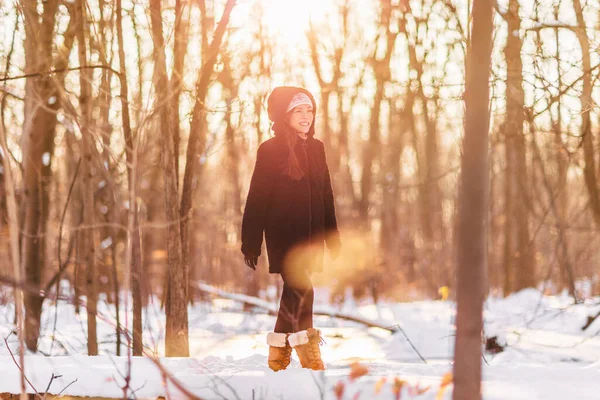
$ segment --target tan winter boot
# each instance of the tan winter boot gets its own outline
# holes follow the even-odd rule
[[[324,370],[325,368],[324,364],[321,358],[320,348],[319,346],[324,342],[318,329],[310,328],[290,335],[288,339],[289,344],[296,350],[301,364],[303,368],[308,368],[314,370]]]
[[[285,370],[290,363],[292,348],[288,342],[288,336],[291,334],[270,332],[267,335],[267,343],[269,346],[268,366],[274,371]]]

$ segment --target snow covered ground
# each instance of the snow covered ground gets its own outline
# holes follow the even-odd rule
[[[259,313],[242,313],[239,304],[229,300],[217,299],[211,303],[199,303],[189,308],[191,357],[185,359],[159,358],[160,364],[188,390],[205,399],[450,399],[452,384],[440,390],[440,386],[452,369],[451,360],[453,354],[455,306],[451,301],[433,301],[363,305],[349,302],[337,310],[402,328],[396,333],[327,317],[316,317],[315,325],[321,328],[326,342],[321,351],[328,370],[324,372],[304,371],[294,359],[288,370],[276,373],[267,369],[265,335],[274,325],[274,317]],[[496,336],[508,346],[497,355],[484,353],[484,398],[488,400],[521,399],[526,400],[600,399],[600,318],[583,332],[587,317],[600,312],[600,299],[595,299],[574,306],[568,296],[541,296],[537,290],[525,290],[504,299],[489,298],[484,313],[486,336]],[[72,305],[60,301],[57,309],[48,301],[43,314],[42,337],[39,354],[29,354],[26,359],[26,375],[39,392],[44,392],[53,374],[61,376],[52,382],[49,392],[83,396],[123,397],[124,378],[128,367],[127,357],[115,357],[114,308],[105,303],[99,306],[100,319],[98,328],[101,356],[86,357],[85,313],[76,316]],[[167,383],[156,364],[148,357],[132,359],[128,397],[133,398],[184,397],[171,381]],[[148,354],[161,355],[164,344],[164,317],[154,302],[145,310],[144,333]],[[19,372],[3,340],[0,344],[0,392],[18,393]],[[13,306],[0,306],[0,333],[16,355],[16,337],[12,334]],[[333,307],[322,302],[319,307]],[[58,318],[54,335],[55,314]],[[326,297],[317,295],[317,301]]]

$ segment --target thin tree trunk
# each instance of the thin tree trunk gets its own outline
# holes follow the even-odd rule
[[[431,118],[428,106],[429,100],[423,89],[423,62],[418,61],[416,45],[407,41],[410,66],[410,70],[416,73],[417,94],[420,101],[421,111],[426,133],[425,137],[424,158],[424,162],[420,162],[420,177],[424,184],[420,185],[420,198],[421,220],[424,239],[431,251],[435,248],[435,241],[443,241],[443,235],[435,235],[440,232],[443,225],[443,221],[441,213],[441,195],[438,181],[436,179],[439,174],[439,162],[437,132],[435,121]],[[435,261],[432,259],[429,261],[433,264]]]
[[[551,183],[545,168],[540,150],[535,138],[535,134],[532,134],[532,148],[535,159],[539,167],[544,188],[546,189],[549,201],[549,207],[556,221],[558,233],[558,248],[557,252],[559,261],[561,266],[561,273],[564,272],[567,285],[570,294],[576,299],[576,293],[574,271],[573,265],[570,260],[566,235],[564,227],[565,225],[561,217],[557,204],[560,193],[555,195],[552,191]],[[558,191],[563,191],[565,188],[558,188]],[[533,126],[532,121],[529,126]]]
[[[154,48],[155,78],[157,101],[157,105],[159,109],[160,131],[162,146],[162,163],[164,178],[165,204],[167,221],[168,283],[169,288],[166,303],[166,331],[165,356],[170,357],[176,356],[183,357],[189,356],[187,305],[187,283],[185,266],[182,262],[182,252],[180,226],[178,222],[180,218],[178,199],[177,180],[175,169],[175,159],[177,155],[174,148],[173,130],[171,120],[171,108],[172,102],[169,97],[169,90],[166,65],[164,37],[163,38],[161,0],[150,0],[150,7],[152,31]]]
[[[529,203],[526,183],[527,171],[525,138],[523,130],[524,118],[524,97],[521,52],[523,43],[520,37],[520,28],[521,22],[519,14],[520,6],[518,0],[510,0],[508,11],[505,16],[509,33],[504,53],[507,64],[506,95],[507,109],[506,120],[504,124],[507,153],[507,182],[510,193],[506,194],[515,200],[508,203],[511,207],[506,212],[507,218],[514,220],[515,232],[506,234],[515,236],[507,238],[507,248],[508,252],[505,256],[506,263],[515,264],[506,266],[516,272],[512,277],[514,281],[514,286],[508,286],[509,292],[535,286],[535,263],[531,246],[528,218],[527,204]]]
[[[354,187],[350,165],[349,137],[348,124],[349,126],[350,111],[354,104],[355,96],[348,101],[349,105],[349,110],[344,110],[344,98],[340,92],[338,92],[338,116],[340,124],[340,130],[338,138],[339,144],[338,149],[340,154],[338,158],[341,165],[344,165],[341,169],[341,178],[344,186],[342,192],[346,195],[350,196],[350,203],[354,209],[358,208],[359,200]],[[362,73],[364,76],[364,69]]]
[[[584,73],[582,78],[583,88],[580,96],[581,108],[581,137],[583,141],[584,158],[585,162],[584,169],[584,177],[586,186],[590,200],[591,211],[595,222],[600,228],[600,194],[596,174],[596,152],[593,135],[591,127],[591,111],[594,106],[592,102],[592,76],[590,72],[591,68],[590,45],[588,36],[586,30],[586,25],[580,0],[573,0],[573,6],[577,22],[577,27],[574,31],[578,40],[582,54],[582,69]]]
[[[379,154],[380,142],[380,120],[381,104],[383,100],[385,83],[391,78],[390,63],[398,32],[391,29],[392,10],[393,6],[390,0],[386,0],[381,3],[380,21],[386,30],[385,41],[385,52],[382,59],[378,59],[375,53],[372,57],[371,60],[376,81],[376,86],[369,124],[369,137],[363,153],[361,181],[361,194],[359,202],[359,215],[364,228],[367,226],[369,221],[369,209],[371,205],[370,196],[373,184],[373,168],[376,158]]]
[[[557,173],[556,190],[560,191],[556,198],[559,230],[564,231],[566,227],[566,223],[568,216],[567,176],[568,164],[568,159],[565,153],[565,144],[562,138],[562,127],[563,123],[562,112],[562,105],[561,96],[557,100],[557,115],[556,119],[553,123],[555,150],[554,155]],[[560,31],[557,26],[554,30],[555,37],[557,72],[557,90],[560,94],[563,89],[563,83],[560,50]],[[562,267],[560,277],[561,287],[566,287],[569,285],[568,270]],[[559,5],[554,5],[554,14],[555,20],[559,20]],[[567,267],[567,260],[561,260],[561,266]],[[568,251],[568,243],[565,243],[565,247]]]
[[[391,254],[395,249],[402,250],[398,248],[398,192],[400,169],[400,158],[403,146],[403,126],[400,122],[401,120],[399,111],[395,105],[395,99],[389,100],[388,129],[388,141],[384,156],[386,161],[385,165],[383,189],[382,220],[382,226],[380,236],[380,242],[384,256],[387,260],[386,265],[390,267],[393,265],[392,260],[398,260],[397,253]]]
[[[417,157],[418,177],[423,183],[418,187],[419,201],[418,207],[422,234],[425,246],[425,250],[421,252],[421,264],[426,266],[427,281],[432,292],[436,293],[439,286],[448,284],[447,278],[442,278],[440,272],[443,268],[440,262],[438,243],[444,243],[445,234],[442,213],[442,197],[438,180],[436,179],[439,175],[439,164],[438,135],[435,118],[430,115],[428,104],[430,100],[425,93],[423,87],[424,61],[420,61],[417,55],[417,47],[421,44],[419,38],[419,30],[416,31],[413,40],[407,40],[407,50],[409,62],[409,70],[416,74],[414,81],[417,90],[414,95],[419,101],[421,113],[414,113],[411,107],[410,123],[414,140],[414,149]],[[421,114],[424,127],[424,148],[419,147],[419,135],[417,122],[419,114]],[[406,18],[403,18],[400,25],[400,31],[405,33],[408,37]]]
[[[182,82],[184,62],[187,51],[188,35],[188,20],[184,20],[183,15],[185,2],[181,0],[175,0],[175,16],[174,39],[174,63],[173,70],[170,82],[170,93],[172,97],[172,107],[171,105],[172,117],[171,122],[173,126],[174,147],[176,154],[179,154],[180,142],[180,115],[179,110],[180,98],[182,91]],[[179,182],[179,156],[175,157],[175,171],[178,184]]]
[[[93,78],[91,69],[81,69],[79,73],[80,92],[79,105],[81,112],[80,126],[82,137],[82,154],[83,160],[82,164],[84,223],[84,256],[86,268],[86,298],[88,338],[88,355],[98,355],[97,326],[96,316],[97,312],[97,283],[95,259],[94,222],[94,194],[95,188],[93,182],[92,164],[94,141],[90,130],[91,120],[91,82]],[[77,0],[77,17],[79,22],[77,32],[79,65],[84,66],[88,65],[87,44],[87,21],[85,0]]]
[[[369,219],[369,211],[371,204],[370,196],[372,191],[373,181],[373,165],[379,152],[380,144],[380,120],[379,122],[381,105],[383,97],[384,80],[378,79],[376,85],[376,90],[370,117],[369,128],[369,137],[364,149],[362,164],[362,173],[360,185],[361,187],[361,194],[359,202],[359,213],[362,224],[367,227]]]
[[[191,218],[193,191],[192,183],[196,176],[197,157],[204,149],[206,138],[206,116],[205,105],[208,89],[216,61],[235,1],[227,0],[221,19],[218,24],[202,65],[199,74],[196,86],[196,100],[193,108],[186,156],[186,160],[181,199],[181,205],[178,215],[180,219],[180,235],[182,255],[183,283],[186,289],[179,295],[184,294],[187,300],[188,284],[189,226]],[[172,284],[170,284],[169,293],[171,293]],[[167,295],[167,300],[172,296]]]
[[[231,73],[230,58],[228,55],[223,55],[223,71],[217,76],[224,90],[223,96],[227,105],[225,120],[226,124],[225,133],[226,157],[226,171],[227,177],[226,190],[223,213],[229,214],[229,220],[233,222],[226,227],[226,234],[232,231],[237,231],[237,227],[240,227],[242,216],[242,199],[240,186],[239,169],[240,162],[239,147],[236,142],[236,130],[233,124],[232,117],[233,111],[232,104],[238,97],[238,89],[239,83],[235,80]],[[246,294],[253,296],[258,296],[259,288],[259,274],[248,280],[246,288]],[[249,306],[243,305],[246,311],[250,310]],[[190,287],[194,288],[194,282],[190,282]],[[260,271],[253,271],[256,273]]]
[[[119,63],[120,94],[123,131],[126,147],[126,154],[128,185],[129,210],[128,214],[127,255],[129,261],[126,265],[130,270],[130,275],[133,304],[133,356],[141,356],[143,351],[142,330],[142,292],[141,285],[142,279],[141,242],[139,223],[139,212],[136,199],[137,185],[136,173],[137,167],[137,145],[134,141],[131,128],[131,120],[129,110],[127,74],[124,46],[122,20],[122,7],[121,0],[116,0],[116,16]],[[126,295],[130,286],[126,285],[125,291]]]
[[[45,238],[48,214],[48,187],[51,174],[51,160],[53,152],[56,117],[54,112],[58,102],[49,101],[54,95],[52,80],[49,76],[27,77],[22,144],[23,162],[23,189],[21,231],[22,231],[21,258],[24,265],[26,282],[33,287],[40,288],[42,273],[45,263]],[[58,6],[58,0],[49,0],[44,3],[41,21],[37,9],[37,2],[33,0],[23,0],[22,4],[26,34],[25,45],[25,73],[32,73],[49,70],[52,65],[52,47],[54,36],[55,18]],[[25,314],[25,336],[28,349],[36,352],[39,335],[41,313],[43,298],[28,291],[24,294]]]
[[[488,181],[489,81],[491,59],[493,22],[493,0],[474,0],[473,6],[472,34],[467,55],[467,63],[465,93],[466,116],[458,200],[457,253],[457,326],[455,352],[455,360],[453,369],[454,381],[453,400],[469,399],[474,400],[481,399],[481,333],[483,326],[482,314],[486,283],[486,237],[488,209]]]
[[[10,256],[13,268],[14,281],[18,283],[22,281],[23,274],[19,251],[19,226],[13,175],[9,157],[1,157],[2,161],[5,193],[7,206],[7,219],[9,234],[9,238]],[[15,302],[16,326],[21,328],[17,330],[17,334],[19,346],[19,364],[23,370],[20,376],[20,399],[24,400],[28,399],[25,382],[25,360],[24,356],[25,352],[25,332],[23,328],[22,330],[24,318],[23,301],[23,290],[16,285],[13,289],[15,293]],[[0,125],[0,146],[3,154],[9,154],[4,127],[4,120]]]
[[[109,223],[102,231],[102,238],[111,238],[112,242],[109,249],[103,251],[108,253],[108,262],[104,263],[105,268],[99,275],[106,273],[109,278],[109,282],[107,286],[107,294],[112,286],[116,321],[115,328],[116,344],[115,348],[117,357],[121,355],[121,336],[120,331],[121,327],[118,272],[117,245],[117,231],[109,224],[117,222],[116,216],[118,216],[117,205],[114,199],[115,185],[111,184],[113,190],[105,191],[102,200],[109,206],[103,221]],[[111,87],[113,72],[109,69],[102,69],[101,81],[98,102],[100,109],[100,129],[103,145],[102,157],[106,166],[110,165],[110,157],[111,139],[113,130],[110,121],[110,107],[112,98]],[[100,0],[100,9],[99,30],[101,41],[96,44],[100,60],[103,65],[110,65],[105,50],[107,45],[111,48],[112,43],[108,43],[107,22],[109,22],[108,28],[112,28],[111,20],[104,15],[104,10],[107,3],[106,0]],[[111,168],[107,168],[106,174],[110,175]],[[111,182],[114,182],[114,176],[110,176]]]
[[[134,8],[129,13],[136,42],[137,55],[137,90],[135,93],[134,100],[135,125],[136,129],[139,128],[143,114],[143,88],[144,76],[143,72],[142,39],[140,35],[135,15]]]

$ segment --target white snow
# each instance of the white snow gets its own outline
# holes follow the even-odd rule
[[[442,378],[451,371],[454,340],[455,304],[449,301],[426,301],[407,303],[354,304],[336,308],[328,303],[315,305],[322,311],[328,309],[402,329],[393,334],[385,330],[322,316],[315,317],[315,325],[321,329],[326,342],[321,349],[327,369],[324,373],[301,369],[295,358],[287,370],[275,373],[267,369],[266,334],[273,328],[274,318],[257,310],[244,313],[238,301],[215,298],[211,303],[197,303],[189,307],[190,341],[191,358],[158,358],[158,362],[189,391],[205,399],[395,399],[394,389],[404,380],[400,399],[436,399]],[[497,355],[484,353],[483,380],[484,400],[528,399],[560,400],[567,399],[599,399],[600,386],[600,318],[582,332],[588,317],[600,312],[600,299],[589,299],[583,304],[574,305],[568,296],[543,296],[531,288],[503,299],[491,298],[485,303],[485,337],[497,336],[508,347]],[[39,353],[27,355],[25,362],[26,375],[38,391],[44,392],[53,373],[61,376],[53,381],[48,393],[58,393],[66,388],[63,394],[121,398],[129,359],[115,356],[115,309],[103,300],[99,304],[98,328],[100,356],[86,357],[86,316],[84,306],[78,316],[67,300],[60,300],[56,309],[50,300],[45,302]],[[149,357],[155,355],[162,356],[164,344],[164,316],[154,298],[144,312],[144,336],[147,357],[132,358],[129,397],[150,398],[165,396],[176,399],[186,397],[169,381],[167,385],[158,367]],[[19,372],[6,346],[0,343],[0,392],[18,393]],[[14,308],[11,304],[0,307],[0,332],[16,355],[16,336],[11,334]],[[354,361],[367,368],[367,375],[352,379]],[[452,389],[451,384],[439,399],[450,399]],[[62,283],[61,296],[69,295],[71,288]],[[261,300],[256,304],[272,308],[274,303]],[[419,396],[416,387],[429,389]],[[55,315],[58,319],[53,335]],[[131,324],[131,313],[125,316]],[[126,320],[121,311],[121,323]],[[343,396],[337,395],[342,387]]]
[[[51,157],[49,152],[44,152],[42,156],[42,162],[44,166],[48,166],[50,163],[50,161]]]
[[[104,250],[105,249],[106,249],[112,245],[113,241],[112,242],[112,237],[106,237],[100,244],[100,248]]]

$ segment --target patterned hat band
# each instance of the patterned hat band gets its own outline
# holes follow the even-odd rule
[[[294,96],[288,105],[286,110],[285,112],[286,114],[294,108],[300,105],[307,105],[311,106],[313,105],[311,99],[304,93],[300,92],[295,95]]]

